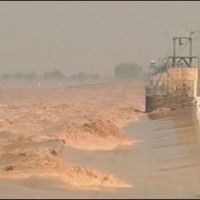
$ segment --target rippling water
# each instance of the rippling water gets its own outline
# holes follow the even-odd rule
[[[0,186],[2,190],[0,193],[0,197],[12,197],[52,198],[200,198],[200,127],[195,109],[184,108],[180,110],[164,113],[145,115],[141,121],[128,125],[125,129],[129,136],[138,141],[133,147],[125,149],[109,151],[82,151],[71,148],[66,148],[63,154],[63,157],[76,163],[92,167],[111,173],[115,174],[124,180],[132,184],[135,187],[127,189],[105,189],[101,191],[79,191],[72,189],[66,189],[64,185],[43,180],[35,179],[25,181],[7,182],[0,181]],[[13,189],[12,194],[5,193],[5,189],[9,187]]]

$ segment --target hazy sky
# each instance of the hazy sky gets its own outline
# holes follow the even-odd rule
[[[143,2],[136,1],[128,2],[118,1],[102,2],[77,2],[61,2],[50,2],[25,2],[0,2],[0,64],[1,68],[0,72],[7,72],[19,70],[42,72],[46,70],[57,68],[69,74],[76,73],[80,71],[95,72],[103,74],[111,74],[115,65],[124,62],[134,62],[146,67],[151,60],[165,55],[171,46],[171,34],[164,32],[172,30],[193,30],[200,29],[200,2],[196,1],[190,2],[174,2],[170,1],[162,2]]]

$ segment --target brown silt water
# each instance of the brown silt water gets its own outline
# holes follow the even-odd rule
[[[199,148],[200,136],[200,132],[199,123],[197,119],[197,114],[195,109],[184,108],[184,109],[162,113],[146,115],[139,121],[125,127],[125,131],[135,140],[138,140],[133,146],[128,148],[108,151],[82,151],[72,148],[65,148],[62,156],[73,162],[86,166],[94,167],[94,168],[112,173],[116,175],[132,185],[132,188],[123,188],[113,189],[103,188],[99,190],[70,189],[63,185],[53,181],[42,179],[33,178],[21,181],[0,181],[1,194],[1,198],[11,197],[12,198],[102,198],[200,198],[200,152]],[[6,192],[7,188],[12,189],[12,193]]]

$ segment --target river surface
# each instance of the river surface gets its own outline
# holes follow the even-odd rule
[[[181,110],[172,111],[165,113],[146,115],[140,121],[130,124],[124,128],[126,133],[132,138],[137,141],[133,147],[105,152],[106,151],[82,151],[72,148],[66,148],[63,153],[63,157],[69,160],[84,166],[89,166],[107,172],[112,173],[127,182],[133,185],[133,188],[119,189],[104,189],[101,191],[90,191],[84,190],[66,189],[64,185],[56,183],[50,180],[32,179],[24,181],[10,181],[0,180],[0,198],[85,198],[89,199],[100,198],[140,198],[144,199],[153,198],[196,198],[200,198],[200,125],[197,119],[197,114],[195,110],[186,108]]]

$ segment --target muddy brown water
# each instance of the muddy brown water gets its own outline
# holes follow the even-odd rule
[[[115,189],[110,189],[106,188],[100,191],[79,190],[66,188],[65,185],[49,180],[34,178],[27,180],[16,181],[0,180],[0,198],[83,198],[87,199],[102,198],[166,198],[200,198],[200,125],[197,119],[197,114],[195,109],[186,109],[176,111],[172,111],[165,113],[153,114],[144,116],[141,121],[136,122],[125,127],[125,131],[134,139],[138,141],[133,147],[118,150],[106,151],[82,151],[72,148],[66,148],[63,152],[63,158],[85,166],[89,166],[107,172],[112,173],[116,175],[134,186],[133,188]]]

